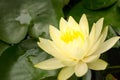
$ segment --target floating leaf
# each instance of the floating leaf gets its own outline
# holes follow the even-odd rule
[[[20,24],[30,24],[31,19],[32,19],[28,12],[26,10],[22,10],[24,11],[21,11],[21,13],[15,20],[20,22]]]
[[[30,25],[29,32],[30,36],[35,37],[33,38],[37,38],[43,34],[44,34],[44,37],[48,37],[49,35],[49,31],[48,31],[50,23],[51,24],[57,26],[58,26],[58,22],[61,16],[63,16],[62,9],[62,4],[61,0],[55,1],[57,0],[39,0],[35,1],[37,0],[32,0],[29,6],[25,6],[30,13],[32,17],[33,21],[33,25],[31,27]]]
[[[1,55],[9,46],[9,45],[1,41],[0,42],[0,57]]]
[[[86,0],[83,0],[84,4],[85,7],[92,10],[96,10],[105,8],[109,7],[114,4],[117,0],[88,0],[90,1]]]
[[[15,46],[8,48],[0,57],[0,79],[3,80],[40,80],[47,77],[54,76],[56,75],[56,71],[47,71],[38,69],[34,67],[33,63],[36,62],[40,62],[38,61],[46,59],[48,55],[43,52],[40,51],[42,50],[37,49],[33,49],[29,50],[26,52],[25,52],[17,46]],[[39,56],[39,60],[38,57],[36,60],[35,57],[38,56]],[[34,57],[34,62],[31,61],[33,61],[32,56]]]
[[[20,42],[20,41],[24,39],[28,31],[28,25],[29,27],[29,35],[35,38],[37,38],[43,34],[44,34],[45,37],[48,37],[48,26],[51,24],[57,26],[58,26],[58,22],[61,16],[63,16],[63,14],[62,10],[63,4],[62,0],[57,1],[55,0],[23,0],[11,0],[13,1],[5,0],[1,0],[0,3],[0,35],[0,40],[4,41],[11,44],[15,44]],[[30,25],[28,24],[31,23]],[[24,25],[25,24],[27,25]]]
[[[26,51],[27,50],[31,49],[36,48],[38,47],[37,42],[38,41],[32,38],[29,38],[24,40],[19,44],[22,49]]]
[[[13,44],[20,42],[25,37],[27,33],[28,27],[27,25],[21,25],[18,21],[14,20],[19,16],[20,12],[20,8],[23,2],[23,0],[22,1],[18,0],[11,0],[13,1],[5,0],[0,0],[0,40],[4,41],[8,43]]]

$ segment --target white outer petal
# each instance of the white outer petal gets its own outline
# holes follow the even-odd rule
[[[72,16],[70,16],[68,20],[68,23],[70,27],[74,29],[75,28],[76,28],[80,29],[78,23],[74,20]]]
[[[104,18],[99,19],[96,23],[96,37],[95,35],[96,41],[98,39],[101,33],[103,25],[103,22]]]
[[[65,66],[59,61],[59,60],[55,58],[51,58],[51,59],[46,60],[39,63],[35,65],[33,65],[37,68],[43,69],[46,70],[50,70],[57,69]]]
[[[82,30],[84,33],[84,35],[88,36],[89,32],[89,28],[88,21],[85,14],[83,14],[80,20],[79,25]]]
[[[100,59],[97,60],[93,62],[89,63],[88,62],[88,67],[93,70],[103,70],[107,67],[107,63],[104,61]]]
[[[60,36],[60,31],[56,28],[54,26],[50,25],[49,29],[50,33],[50,35],[52,39],[56,46],[60,49],[63,47],[63,41],[61,41]]]
[[[94,43],[92,43],[94,44],[90,46],[86,56],[93,55],[91,54],[96,54],[96,52],[101,44],[103,43],[106,38],[108,29],[108,27],[105,27],[99,39]],[[91,40],[89,43],[92,42]]]
[[[89,47],[93,46],[93,45],[96,41],[96,37],[95,39],[96,33],[96,24],[94,23],[91,30],[89,37],[89,42],[90,40]]]
[[[43,38],[40,38],[40,42],[38,42],[38,44],[40,47],[41,48],[44,50],[49,54],[59,59],[64,60],[69,59],[68,56],[65,55],[62,51],[63,50],[58,49],[56,45],[51,41]]]
[[[69,27],[69,26],[67,22],[64,18],[61,18],[60,21],[60,30],[61,32],[65,32],[67,30],[65,29]]]
[[[86,55],[87,56],[89,56],[93,54],[96,50],[100,44],[101,39],[102,37],[95,43],[94,44],[94,45],[90,47]]]
[[[120,39],[120,37],[114,37],[110,39],[101,44],[99,48],[96,50],[95,54],[99,54],[103,53],[113,47],[116,42]]]
[[[76,76],[80,77],[86,74],[88,70],[88,68],[87,64],[83,62],[79,62],[75,67],[75,72]]]
[[[83,59],[86,55],[89,49],[88,47],[89,45],[89,39],[86,39],[83,46],[79,49],[80,51],[77,56],[79,60]]]
[[[58,76],[58,80],[66,80],[71,77],[74,73],[74,67],[66,67],[64,68],[60,71],[60,72]]]
[[[102,38],[100,43],[103,43],[105,40],[107,36],[108,28],[108,26],[106,26],[101,34]]]
[[[96,60],[100,57],[100,54],[96,55],[98,54],[94,55],[91,55],[87,57],[85,57],[82,61],[86,63],[88,63],[92,62]]]
[[[52,39],[55,43],[59,43],[60,33],[58,29],[51,25],[50,24],[49,29],[50,35]]]

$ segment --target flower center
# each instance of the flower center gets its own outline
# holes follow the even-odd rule
[[[70,31],[72,30],[68,30],[64,32],[62,32],[61,37],[62,40],[66,43],[68,43],[74,40],[79,38],[83,41],[84,41],[84,37],[82,33],[81,32],[77,30],[74,30]]]

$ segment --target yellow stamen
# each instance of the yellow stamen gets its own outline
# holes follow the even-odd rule
[[[82,33],[79,31],[74,30],[70,31],[72,30],[69,30],[65,31],[65,32],[61,34],[61,39],[66,43],[68,43],[78,38],[79,38],[83,39],[81,40],[84,41],[84,37]]]

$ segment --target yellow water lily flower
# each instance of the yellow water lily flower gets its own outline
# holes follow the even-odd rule
[[[58,80],[66,80],[70,77],[75,73],[76,76],[80,77],[86,74],[88,70],[88,69],[97,70],[103,70],[106,68],[107,64],[106,62],[100,59],[99,60],[100,55],[109,49],[118,41],[120,37],[117,36],[105,41],[107,35],[108,27],[105,27],[102,31],[103,22],[103,18],[99,19],[96,23],[94,23],[90,32],[89,33],[89,28],[87,19],[85,14],[83,14],[80,20],[79,24],[70,16],[68,20],[69,21],[67,21],[62,18],[61,17],[60,24],[60,30],[51,25],[50,24],[49,30],[50,28],[50,35],[52,39],[52,40],[45,39],[43,38],[39,38],[40,42],[38,42],[39,47],[41,48],[49,54],[53,56],[53,58],[43,61],[35,65],[35,67],[46,70],[51,70],[55,69],[62,68],[58,76]]]

